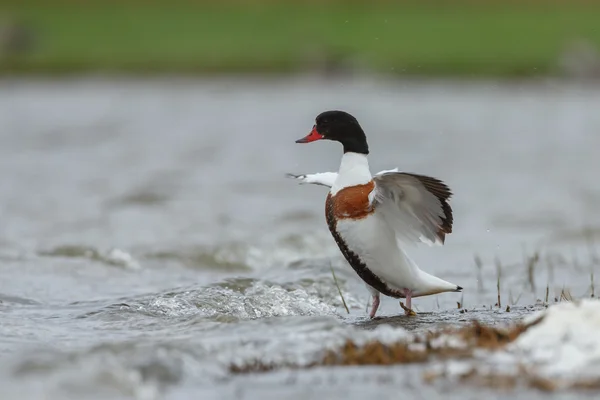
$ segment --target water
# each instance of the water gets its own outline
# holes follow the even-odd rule
[[[460,324],[476,317],[492,324],[517,319],[548,290],[551,303],[565,286],[573,296],[590,296],[591,274],[598,262],[594,237],[600,225],[600,187],[597,182],[600,117],[600,87],[577,83],[413,82],[378,80],[325,80],[305,77],[292,79],[128,80],[89,78],[63,80],[5,80],[0,83],[0,185],[0,389],[3,399],[22,398],[202,398],[361,398],[375,394],[395,398],[398,391],[421,398],[479,396],[482,390],[449,383],[423,384],[420,366],[286,370],[259,375],[231,375],[228,367],[253,361],[307,363],[345,338],[388,329],[435,329],[443,324]],[[415,299],[419,317],[406,319],[394,299],[383,299],[379,321],[366,319],[368,293],[341,257],[324,223],[325,187],[300,186],[284,177],[285,173],[336,171],[341,154],[338,143],[294,144],[311,129],[314,117],[325,109],[344,109],[356,115],[368,134],[372,171],[393,168],[440,177],[453,188],[454,231],[441,248],[417,247],[408,251],[423,269],[465,287],[464,292]],[[346,316],[329,268],[333,267],[352,314]],[[492,307],[497,301],[495,258],[500,259],[502,309]],[[525,258],[540,250],[540,259],[529,280]],[[484,261],[480,274],[474,264],[475,253]],[[485,395],[502,399],[504,394],[491,390]],[[472,311],[459,313],[457,301]]]

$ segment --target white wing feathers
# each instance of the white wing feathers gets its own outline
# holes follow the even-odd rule
[[[400,172],[396,169],[381,171],[373,176],[375,188],[370,197],[376,210],[390,225],[394,230],[398,240],[407,243],[423,242],[432,245],[443,245],[446,234],[451,234],[453,221],[452,209],[448,202],[452,194],[448,186],[438,179],[421,175]],[[288,176],[294,178],[304,184],[313,184],[331,187],[337,178],[337,172],[320,173],[299,175],[288,174]]]
[[[323,172],[325,173],[305,174],[299,175],[287,174],[288,177],[293,178],[297,180],[302,184],[313,184],[331,187],[334,183],[336,179],[338,174],[335,172]]]
[[[404,242],[412,243],[421,241],[431,245],[444,245],[445,235],[452,232],[453,217],[451,208],[448,201],[452,194],[449,188],[441,181],[435,178],[416,174],[386,171],[376,174],[373,178],[375,184],[373,204],[377,213],[381,214],[394,230],[398,239]]]

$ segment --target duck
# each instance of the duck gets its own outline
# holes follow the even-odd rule
[[[412,309],[412,298],[448,292],[461,292],[463,288],[426,272],[419,268],[404,250],[407,246],[422,243],[432,246],[444,245],[446,236],[452,233],[453,221],[453,211],[449,201],[453,194],[448,185],[439,179],[424,175],[400,171],[396,168],[371,174],[368,160],[369,148],[364,130],[354,116],[344,111],[333,110],[319,113],[310,133],[295,142],[304,144],[325,140],[340,142],[343,147],[343,153],[338,171],[307,174],[286,174],[301,184],[312,184],[330,188],[325,201],[325,219],[330,232],[342,255],[366,286],[372,297],[370,319],[375,318],[382,295],[398,299],[405,299],[406,305],[399,301],[407,316],[417,315]]]

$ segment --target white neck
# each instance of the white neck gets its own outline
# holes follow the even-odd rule
[[[368,155],[350,152],[348,152],[343,155],[337,177],[330,191],[333,196],[340,190],[346,187],[369,183],[372,179],[367,158]]]

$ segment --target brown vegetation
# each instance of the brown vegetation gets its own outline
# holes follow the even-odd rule
[[[320,366],[379,365],[388,365],[426,362],[434,358],[443,359],[470,357],[474,349],[498,350],[517,338],[530,327],[538,322],[527,325],[520,324],[506,329],[483,325],[475,321],[462,328],[449,329],[414,337],[410,340],[398,341],[388,345],[376,340],[363,344],[359,344],[349,339],[340,348],[327,351],[321,360],[304,366],[296,365],[276,365],[256,360],[241,366],[237,365],[230,366],[230,371],[234,373],[264,372],[280,368],[310,368]],[[465,345],[458,347],[449,345],[443,342],[444,337],[457,338]]]

